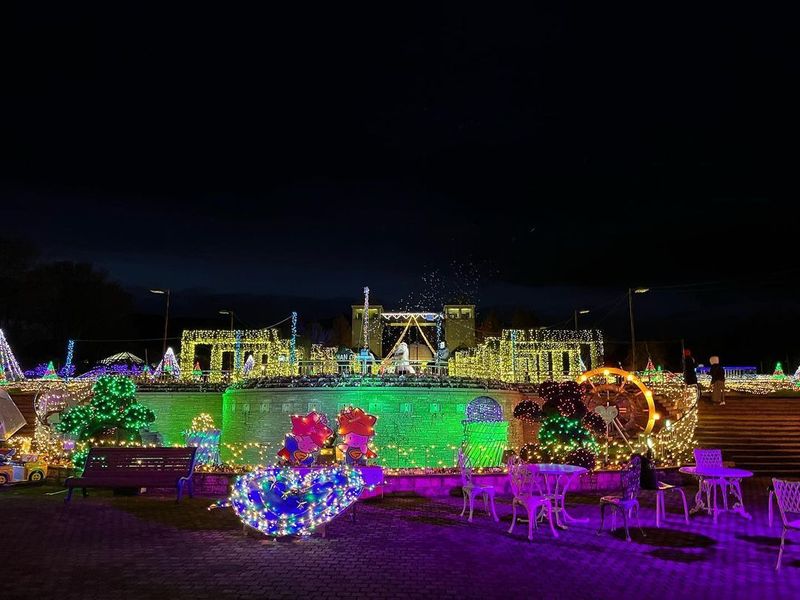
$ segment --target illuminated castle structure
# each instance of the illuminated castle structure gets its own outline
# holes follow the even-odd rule
[[[291,340],[281,337],[276,329],[262,329],[258,330],[184,330],[181,338],[180,370],[181,378],[188,381],[192,378],[198,350],[208,350],[210,354],[209,382],[222,382],[224,371],[235,375],[240,374],[249,356],[254,356],[254,366],[250,374],[257,376],[289,376],[297,373],[298,353],[292,361]],[[296,349],[299,354],[302,349]]]
[[[538,383],[549,380],[575,379],[584,371],[601,366],[603,362],[603,346],[602,333],[598,330],[558,330],[537,329],[533,330],[503,330],[500,337],[491,337],[475,348],[459,351],[449,360],[448,367],[449,375],[482,379],[489,379],[515,383]]]
[[[402,328],[399,343],[404,333],[412,326],[418,328],[422,338],[432,354],[436,355],[436,344],[442,340],[449,350],[472,348],[476,345],[475,326],[475,305],[444,305],[442,312],[385,311],[383,305],[369,305],[368,310],[368,325],[369,349],[377,357],[388,356],[391,352],[384,353],[383,343],[385,330],[389,327]],[[361,348],[364,343],[364,305],[352,305],[352,348]],[[412,349],[411,359],[416,360],[423,357],[417,357]],[[436,339],[440,330],[442,339]]]

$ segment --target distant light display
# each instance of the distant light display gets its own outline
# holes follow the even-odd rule
[[[603,350],[602,334],[598,331],[590,330],[577,331],[536,329],[527,331],[519,330],[503,330],[501,337],[491,337],[475,348],[456,352],[448,362],[449,375],[455,376],[523,383],[539,383],[550,380],[576,379],[583,371],[581,352],[587,353],[593,366],[602,364]]]
[[[157,378],[170,378],[179,379],[181,371],[173,349],[168,347],[162,359],[154,371],[153,376]]]
[[[254,367],[249,375],[255,377],[272,377],[298,375],[298,362],[303,359],[302,348],[295,348],[296,363],[291,361],[291,340],[281,338],[277,329],[262,329],[260,330],[243,330],[235,332],[227,330],[184,330],[181,339],[180,370],[181,378],[188,381],[193,378],[193,366],[196,360],[195,351],[197,345],[210,345],[211,354],[210,358],[209,381],[213,383],[221,382],[223,378],[223,354],[227,352],[236,352],[251,353],[254,357]],[[232,377],[236,379],[240,374],[235,372]]]

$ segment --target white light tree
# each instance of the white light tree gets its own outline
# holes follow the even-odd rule
[[[18,381],[25,379],[24,375],[15,357],[11,348],[6,339],[4,332],[0,328],[0,380]]]

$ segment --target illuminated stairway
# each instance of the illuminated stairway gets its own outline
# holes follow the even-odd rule
[[[726,406],[720,407],[710,405],[705,397],[701,402],[696,437],[701,448],[722,448],[724,460],[734,462],[738,467],[753,471],[756,475],[782,476],[800,478],[800,398],[741,397],[728,395]]]

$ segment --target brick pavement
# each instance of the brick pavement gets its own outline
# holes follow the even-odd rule
[[[684,598],[798,597],[800,593],[800,535],[787,545],[782,572],[773,572],[780,527],[766,528],[766,480],[747,482],[744,495],[754,519],[750,523],[734,515],[723,515],[717,528],[708,516],[694,516],[687,527],[678,514],[677,498],[670,498],[668,522],[661,531],[654,528],[653,498],[645,498],[643,511],[646,539],[634,531],[634,542],[626,543],[620,534],[595,534],[600,519],[596,496],[572,495],[569,504],[575,517],[590,517],[590,523],[573,525],[556,540],[542,527],[530,544],[522,524],[509,536],[510,499],[498,499],[499,524],[478,513],[472,525],[459,518],[461,498],[392,497],[360,503],[357,521],[341,517],[328,526],[327,536],[272,543],[254,532],[244,536],[238,520],[229,509],[208,512],[209,499],[191,499],[178,506],[168,497],[116,497],[98,491],[86,499],[76,496],[70,507],[63,506],[63,495],[47,496],[57,487],[13,487],[0,490],[0,517],[3,545],[1,598],[341,598],[400,597],[465,598],[479,597],[530,598]]]

